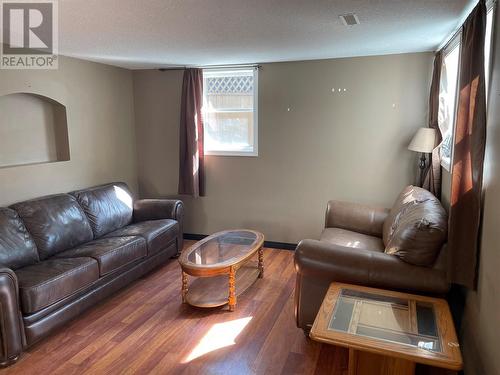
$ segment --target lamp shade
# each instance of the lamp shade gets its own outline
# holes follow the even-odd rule
[[[431,153],[436,146],[436,130],[431,128],[422,128],[424,127],[418,129],[417,133],[415,134],[408,147],[409,150],[424,153]]]

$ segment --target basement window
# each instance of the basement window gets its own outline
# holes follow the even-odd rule
[[[451,172],[453,156],[454,134],[456,123],[456,115],[458,104],[458,90],[460,67],[461,34],[459,33],[455,38],[450,41],[443,51],[443,59],[441,73],[438,124],[442,134],[443,139],[440,145],[441,165],[449,172]],[[495,10],[493,1],[489,1],[487,8],[487,18],[484,50],[485,72],[485,81],[486,99],[488,98],[489,84],[491,69],[491,50],[494,15]]]
[[[257,95],[257,88],[258,68],[252,69],[229,69],[217,70],[207,69],[203,71],[204,86],[203,91],[204,141],[205,154],[210,155],[233,156],[258,156]]]

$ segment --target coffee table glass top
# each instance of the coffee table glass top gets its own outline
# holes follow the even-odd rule
[[[436,316],[433,305],[429,303],[356,290],[347,289],[343,288],[336,304],[334,312],[328,325],[328,330],[338,331],[399,344],[407,345],[418,348],[436,352],[442,352],[442,346],[439,336]]]
[[[238,260],[245,257],[251,252],[255,252],[259,244],[263,239],[259,233],[245,230],[237,230],[222,232],[208,237],[205,241],[201,241],[191,248],[187,250],[186,261],[191,264],[202,266],[214,266]]]

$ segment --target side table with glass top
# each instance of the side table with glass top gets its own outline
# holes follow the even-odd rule
[[[313,340],[349,348],[349,375],[365,375],[390,374],[407,375],[414,374],[416,362],[428,365],[457,371],[462,369],[463,363],[453,322],[447,302],[443,299],[415,295],[348,284],[332,283],[329,287],[311,330],[310,336]]]

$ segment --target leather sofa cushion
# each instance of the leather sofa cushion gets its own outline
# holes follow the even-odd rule
[[[19,203],[11,206],[19,215],[23,221],[28,231],[33,237],[36,244],[40,259],[45,259],[61,251],[72,248],[93,239],[93,233],[86,216],[74,197],[66,194],[59,194]]]
[[[426,190],[418,187],[410,186],[403,190],[395,205],[391,211],[390,218],[390,222],[387,226],[387,240],[385,252],[388,254],[395,255],[404,261],[411,264],[422,266],[428,266],[433,264],[443,245],[447,238],[447,214],[439,201],[433,194]]]
[[[92,241],[73,249],[62,252],[56,255],[55,258],[68,258],[89,257],[97,260],[101,277],[116,270],[123,266],[146,256],[147,254],[147,248],[146,241],[141,237],[114,237],[110,238],[104,238]]]
[[[325,228],[320,237],[320,241],[331,243],[336,245],[380,252],[384,252],[384,247],[381,238],[347,230],[338,228]]]
[[[21,268],[15,271],[18,279],[21,304],[23,313],[28,314],[35,312],[48,306],[71,295],[95,282],[99,277],[99,272],[97,261],[91,258],[72,258],[70,259],[49,259],[36,264]]]
[[[157,253],[166,247],[171,241],[175,239],[179,231],[179,226],[177,221],[169,219],[163,219],[161,220],[153,220],[136,223],[127,226],[110,233],[105,237],[130,236],[141,236],[146,240],[148,249],[148,256]]]
[[[7,208],[0,208],[0,264],[14,270],[38,262],[39,258],[34,241],[16,212]]]
[[[94,238],[99,238],[108,233],[132,223],[133,209],[133,201],[132,196],[126,184],[122,183],[113,183],[69,193],[75,197],[87,216],[94,234]]]

